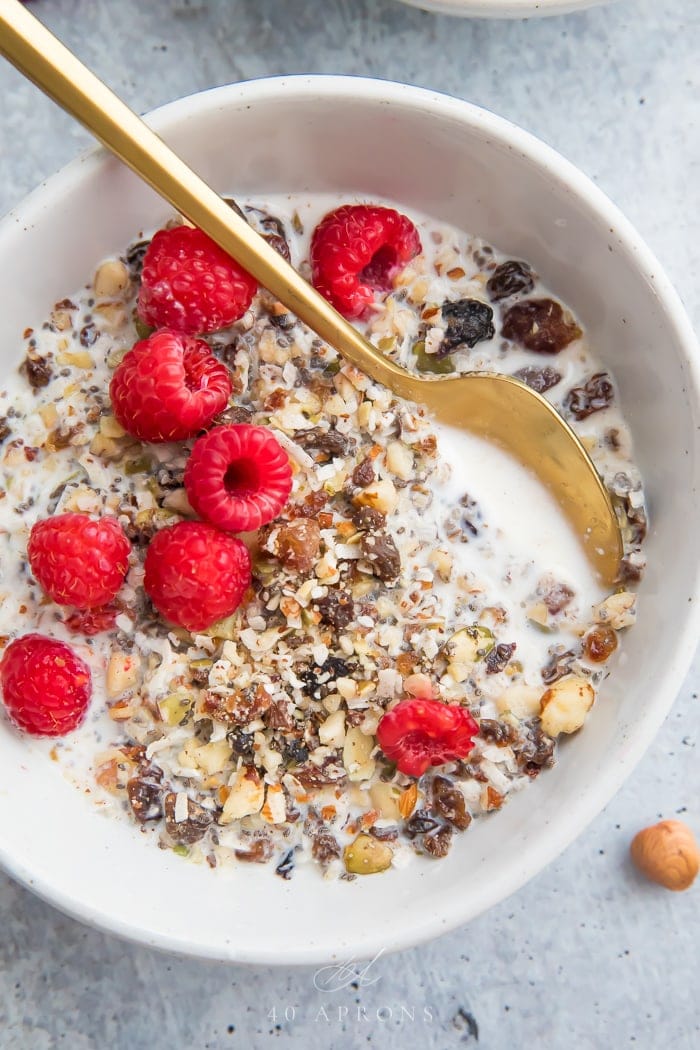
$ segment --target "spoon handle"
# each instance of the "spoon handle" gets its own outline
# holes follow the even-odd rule
[[[199,227],[301,320],[353,364],[401,396],[411,397],[411,380],[401,368],[385,358],[261,237],[167,146],[161,138],[74,55],[17,0],[0,0],[0,53],[39,88],[78,121],[195,226]]]

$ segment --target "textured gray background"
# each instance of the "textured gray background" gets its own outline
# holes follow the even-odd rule
[[[487,1048],[694,1048],[700,1046],[697,992],[700,887],[680,896],[641,883],[626,859],[628,840],[644,824],[680,813],[700,834],[700,768],[696,757],[698,662],[658,740],[617,798],[565,855],[525,889],[469,926],[430,945],[377,961],[367,977],[373,985],[325,995],[314,990],[311,971],[213,966],[163,956],[81,927],[0,875],[0,1046],[3,1050],[184,1048],[358,1046],[445,1048],[464,1045]],[[269,74],[303,72],[367,74],[421,84],[465,97],[508,117],[551,143],[595,179],[637,225],[669,272],[697,325],[700,321],[697,256],[700,239],[700,3],[696,0],[625,0],[577,15],[530,22],[455,21],[380,0],[35,0],[32,9],[139,111],[208,86]],[[0,65],[0,214],[83,147],[88,138],[8,67]]]

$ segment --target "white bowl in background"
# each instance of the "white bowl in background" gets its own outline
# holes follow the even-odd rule
[[[636,454],[645,479],[653,525],[646,545],[650,566],[641,587],[639,620],[583,731],[561,747],[561,760],[493,818],[478,821],[442,861],[420,860],[407,868],[349,882],[324,882],[316,870],[298,871],[289,883],[255,865],[209,871],[144,841],[139,831],[100,814],[32,742],[0,725],[0,861],[7,871],[50,902],[79,919],[142,943],[195,956],[243,962],[298,964],[364,956],[409,946],[457,927],[517,889],[564,849],[612,797],[651,741],[684,679],[698,636],[700,406],[697,345],[682,306],[654,258],[622,215],[590,181],[554,151],[504,120],[466,103],[428,91],[385,82],[341,77],[290,77],[227,86],[179,100],[154,113],[149,120],[176,150],[219,190],[242,197],[276,191],[331,191],[396,201],[478,234],[509,254],[530,261],[550,288],[578,313],[600,358],[614,370],[636,442]],[[166,220],[169,208],[118,162],[99,150],[80,158],[40,187],[0,224],[0,270],[12,284],[0,314],[0,348],[7,369],[18,365],[24,328],[41,322],[54,302],[87,282],[100,258],[123,249],[135,235]]]
[[[570,13],[600,5],[607,0],[399,0],[399,2],[431,12],[451,15],[459,17],[518,19],[525,19]]]

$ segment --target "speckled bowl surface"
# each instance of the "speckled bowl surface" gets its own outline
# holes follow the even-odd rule
[[[283,964],[316,963],[407,947],[458,926],[513,892],[563,850],[611,798],[652,740],[688,669],[698,634],[698,573],[700,558],[698,350],[679,300],[652,255],[622,215],[588,179],[550,148],[498,117],[455,99],[392,83],[350,78],[302,77],[257,81],[225,87],[174,102],[153,114],[150,121],[217,189],[242,196],[278,191],[333,192],[392,199],[479,234],[516,258],[526,258],[586,325],[597,354],[616,374],[649,495],[652,528],[646,545],[650,566],[641,588],[639,619],[583,731],[562,746],[559,763],[492,817],[477,822],[442,861],[418,860],[406,868],[348,882],[324,882],[316,870],[298,871],[288,883],[256,865],[210,871],[146,842],[138,830],[100,814],[89,795],[76,791],[42,750],[0,721],[0,860],[6,871],[76,918],[145,944],[218,960]],[[142,228],[151,228],[169,217],[168,207],[116,161],[99,150],[80,158],[39,188],[0,224],[0,270],[13,285],[0,313],[0,349],[7,370],[18,364],[24,328],[41,322],[55,301],[86,283],[101,257],[122,249]]]
[[[607,0],[400,0],[398,1],[427,11],[461,17],[500,19],[525,19],[565,14],[604,4]]]

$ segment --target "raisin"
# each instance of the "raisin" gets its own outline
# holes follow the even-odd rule
[[[352,473],[352,481],[355,486],[363,488],[372,483],[375,479],[375,472],[372,462],[369,458],[365,458],[355,467]]]
[[[486,285],[487,292],[491,301],[497,302],[519,293],[528,293],[534,288],[534,277],[533,272],[527,263],[514,260],[509,260],[496,267]]]
[[[340,785],[346,780],[345,772],[330,762],[319,767],[310,763],[294,770],[293,777],[306,788],[315,788],[331,784]]]
[[[339,844],[320,819],[314,810],[310,809],[304,825],[304,830],[312,838],[312,856],[322,867],[326,867],[331,861],[340,857],[341,853]]]
[[[166,830],[173,840],[180,844],[191,845],[203,838],[213,820],[212,814],[191,799],[187,798],[187,816],[185,820],[177,822],[175,818],[176,801],[177,797],[174,792],[169,792],[165,797],[164,801]]]
[[[503,671],[509,662],[516,648],[516,643],[499,643],[493,647],[487,655],[485,659],[487,674],[494,674]]]
[[[560,373],[550,367],[538,368],[535,366],[527,366],[514,372],[514,377],[519,379],[538,393],[543,393],[550,389],[559,383],[562,377]]]
[[[358,529],[369,531],[379,531],[383,530],[386,524],[386,516],[380,511],[374,508],[367,506],[361,506],[354,509],[352,513],[352,521]]]
[[[299,740],[292,740],[284,746],[283,756],[286,763],[295,765],[303,763],[308,759],[309,751]]]
[[[294,868],[294,855],[295,851],[293,847],[287,851],[282,857],[275,869],[275,873],[284,879],[287,880],[291,879]]]
[[[538,583],[537,595],[545,605],[551,615],[556,615],[565,609],[570,603],[574,596],[574,591],[565,584],[555,580],[553,577],[545,577]]]
[[[246,206],[246,215],[244,216],[247,220],[287,262],[291,262],[291,255],[289,245],[286,238],[285,229],[281,220],[257,208]]]
[[[79,337],[80,344],[87,349],[92,346],[96,341],[98,337],[98,333],[93,323],[88,323],[80,330]]]
[[[479,731],[481,736],[488,742],[497,744],[498,746],[513,744],[517,739],[517,732],[512,726],[494,719],[481,719],[479,725]]]
[[[617,635],[614,629],[606,625],[596,625],[585,637],[583,643],[583,656],[589,661],[595,663],[605,662],[616,650],[618,644]]]
[[[544,734],[538,726],[524,741],[521,747],[514,749],[518,763],[526,774],[532,778],[536,777],[542,769],[551,767],[554,762],[554,740]]]
[[[158,781],[144,777],[133,777],[127,783],[127,792],[130,804],[135,817],[142,823],[159,819],[163,816],[162,795],[162,787]]]
[[[614,389],[608,375],[604,372],[595,374],[589,378],[583,386],[571,388],[564,401],[564,408],[578,421],[585,419],[592,414],[608,407],[614,399]]]
[[[8,424],[6,416],[5,417],[0,418],[0,444],[2,444],[7,437],[11,434],[11,429]]]
[[[374,575],[386,582],[394,580],[398,577],[401,569],[401,562],[399,553],[393,538],[387,534],[380,534],[364,533],[361,540],[361,548],[363,556],[371,565]]]
[[[379,827],[375,825],[369,829],[369,834],[373,837],[380,841],[394,841],[398,839],[398,828],[393,826],[387,827]]]
[[[239,757],[245,760],[252,760],[254,753],[254,734],[245,732],[240,728],[236,728],[228,731],[226,735],[227,741],[231,747],[233,755],[238,758]]]
[[[282,525],[277,536],[275,552],[286,568],[303,572],[310,571],[319,554],[321,541],[319,524],[314,520],[306,517],[301,517]]]
[[[344,455],[354,448],[356,443],[354,439],[341,433],[334,429],[314,428],[310,430],[299,431],[294,434],[294,441],[307,451],[321,453],[330,458]]]
[[[560,352],[573,341],[583,334],[571,315],[563,309],[560,303],[550,299],[532,299],[519,302],[510,307],[503,318],[502,333],[504,337],[533,352],[540,353],[555,354]]]
[[[441,858],[447,855],[451,845],[453,832],[451,826],[445,825],[437,830],[424,836],[422,844],[424,852],[435,858]]]
[[[577,657],[573,651],[569,650],[564,652],[555,651],[551,655],[549,663],[542,669],[541,674],[543,680],[545,684],[550,685],[571,672],[571,662]]]
[[[416,810],[404,826],[404,831],[408,838],[414,838],[418,835],[426,834],[441,827],[441,822],[435,817],[425,810]]]
[[[348,591],[330,590],[326,596],[318,600],[317,606],[324,622],[339,630],[346,628],[354,617],[354,605],[352,597]]]
[[[464,794],[459,787],[445,777],[435,776],[432,785],[432,806],[436,813],[460,830],[465,830],[471,822],[471,816],[467,810]]]
[[[270,859],[273,853],[273,847],[271,841],[266,837],[260,837],[251,841],[248,849],[234,849],[235,855],[239,860],[246,862],[259,863],[265,863]]]
[[[441,311],[443,319],[447,321],[446,330],[436,356],[442,358],[462,344],[472,348],[480,341],[491,339],[495,333],[492,308],[485,303],[475,299],[465,299],[454,302],[444,302]]]
[[[52,369],[47,359],[41,356],[28,354],[20,368],[33,390],[47,386],[52,377]]]

